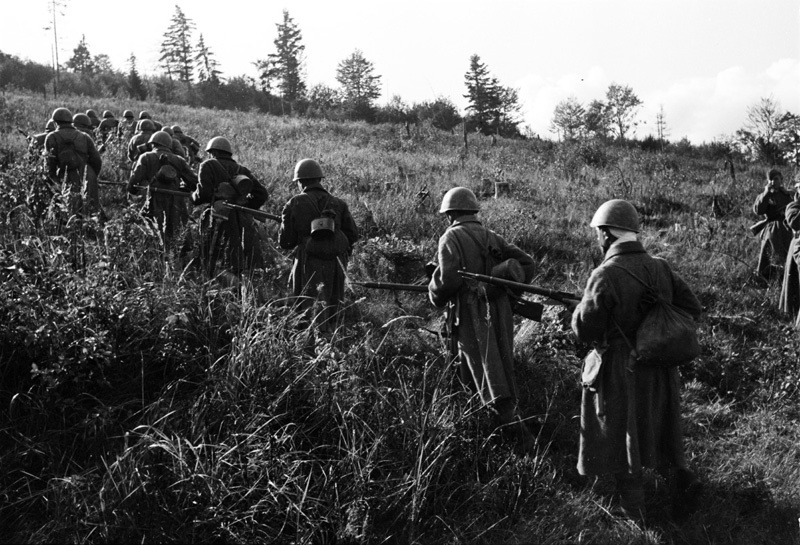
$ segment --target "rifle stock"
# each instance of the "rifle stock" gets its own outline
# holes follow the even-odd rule
[[[767,218],[761,220],[750,226],[749,230],[750,229],[753,235],[758,235],[766,226],[769,221]]]
[[[484,282],[495,286],[508,288],[514,290],[530,293],[547,297],[560,303],[565,306],[569,306],[568,301],[580,301],[581,297],[572,293],[544,288],[491,276],[460,270],[459,273],[462,277]]]

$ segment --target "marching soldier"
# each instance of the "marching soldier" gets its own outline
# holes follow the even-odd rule
[[[173,139],[172,150],[175,154],[185,159],[186,159],[186,151],[178,139],[174,135],[172,128],[169,126],[164,126],[162,130],[168,134]]]
[[[117,129],[119,125],[119,120],[116,119],[111,111],[105,110],[102,115],[103,118],[98,127],[98,133],[101,143],[107,142],[110,136],[117,133]]]
[[[786,207],[792,200],[792,193],[782,187],[783,178],[782,173],[776,169],[769,169],[767,177],[767,182],[763,192],[757,196],[753,206],[754,213],[758,215],[765,215],[768,223],[761,233],[761,245],[757,269],[758,275],[769,281],[779,275],[786,261],[788,247],[793,235],[784,220],[784,214]]]
[[[144,110],[139,113],[139,122],[146,119],[152,122],[154,126],[156,131],[160,131],[164,125],[153,120],[151,115],[148,111]]]
[[[494,267],[508,260],[515,260],[514,267],[519,271],[517,281],[528,283],[534,274],[534,260],[520,249],[484,226],[477,217],[480,208],[477,198],[466,186],[449,189],[443,198],[439,212],[446,215],[451,224],[439,239],[437,264],[428,286],[430,301],[438,307],[447,307],[447,321],[453,347],[451,356],[455,357],[462,382],[479,394],[484,405],[492,410],[501,426],[507,426],[516,434],[521,451],[528,452],[536,442],[528,427],[521,419],[517,405],[517,392],[513,356],[513,314],[510,300],[506,291],[464,278],[457,273],[462,269],[475,273],[491,275]]]
[[[793,200],[785,208],[785,220],[793,235],[788,249],[784,274],[779,308],[791,316],[795,321],[795,326],[800,328],[800,172],[795,177],[795,190]]]
[[[130,109],[123,112],[123,119],[119,124],[117,130],[117,134],[119,138],[126,142],[129,142],[136,132],[137,124],[133,113]]]
[[[29,138],[29,157],[31,162],[40,157],[44,149],[44,143],[47,135],[56,129],[56,122],[49,118],[45,126],[45,131],[42,133],[35,134]]]
[[[92,109],[88,109],[85,113],[90,120],[90,126],[93,131],[98,128],[102,121],[98,117],[96,111]]]
[[[99,207],[99,203],[96,178],[102,166],[102,159],[91,138],[78,130],[72,124],[73,116],[69,110],[63,107],[54,110],[52,117],[58,128],[46,136],[44,146],[46,151],[49,177],[56,183],[64,182],[70,187],[72,194],[79,196],[72,201],[72,213],[96,211]]]
[[[289,200],[283,208],[278,238],[279,246],[284,249],[294,249],[294,262],[290,277],[290,283],[293,294],[299,298],[298,305],[301,310],[308,312],[314,300],[320,299],[324,308],[317,318],[321,331],[330,332],[335,329],[341,304],[344,299],[344,283],[346,269],[353,246],[359,238],[359,233],[346,202],[330,194],[321,184],[324,174],[319,164],[311,159],[303,159],[296,164],[293,179],[301,192]]]
[[[199,166],[197,189],[192,193],[191,200],[194,205],[211,204],[202,214],[201,223],[203,255],[206,269],[210,276],[214,275],[217,262],[221,257],[225,268],[238,276],[244,271],[264,267],[259,238],[252,215],[240,211],[223,208],[223,202],[257,210],[266,203],[268,196],[267,190],[251,172],[233,159],[231,144],[226,138],[218,136],[209,140],[204,150],[212,156]]]
[[[148,119],[144,119],[138,123],[137,132],[130,140],[128,144],[128,149],[127,156],[133,165],[135,164],[139,156],[145,149],[155,131],[155,127],[152,121]]]
[[[188,221],[188,213],[186,200],[197,185],[197,177],[185,160],[170,151],[172,140],[163,130],[153,133],[149,140],[152,150],[140,155],[137,159],[127,186],[128,192],[134,195],[139,194],[139,186],[149,186],[146,203],[145,216],[155,219],[162,234],[167,247],[178,233],[179,229],[185,226]],[[159,191],[161,190],[186,192],[186,198],[181,196]]]
[[[181,127],[177,125],[173,125],[172,128],[174,135],[180,142],[183,147],[187,150],[186,155],[190,163],[191,164],[200,163],[201,161],[198,155],[200,149],[200,145],[198,141],[184,133]]]
[[[73,116],[73,123],[74,127],[85,134],[91,138],[94,143],[95,140],[95,134],[92,127],[92,123],[90,118],[86,114],[78,113]]]
[[[633,339],[647,309],[640,304],[647,288],[635,278],[648,279],[660,297],[696,317],[700,315],[702,307],[691,289],[663,260],[649,256],[636,236],[640,229],[638,213],[628,201],[614,199],[601,205],[590,222],[604,255],[602,264],[592,272],[582,299],[575,309],[572,318],[572,329],[580,341],[595,345],[597,357],[591,361],[600,366],[595,379],[582,393],[580,440],[577,468],[580,474],[590,476],[614,474],[620,503],[614,514],[631,519],[640,519],[644,516],[645,503],[642,470],[646,467],[658,470],[669,480],[675,510],[691,509],[703,486],[687,466],[684,453],[680,405],[680,379],[676,366],[641,365],[635,360],[628,339]]]

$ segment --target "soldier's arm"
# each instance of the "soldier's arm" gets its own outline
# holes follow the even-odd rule
[[[297,233],[294,228],[294,221],[290,201],[283,208],[278,236],[278,242],[280,247],[284,249],[291,249],[297,246],[299,242],[299,238]]]
[[[245,167],[241,167],[241,172],[253,181],[253,185],[252,190],[248,195],[245,206],[256,209],[258,209],[266,203],[268,199],[268,192],[265,186]]]
[[[785,210],[785,219],[788,226],[795,231],[800,231],[800,193],[799,193],[792,202],[788,204]]]
[[[429,292],[429,299],[436,307],[443,307],[461,288],[464,282],[463,278],[457,273],[461,265],[461,256],[454,242],[445,235],[440,239],[438,249],[438,266],[434,271],[428,286]]]
[[[341,225],[342,232],[345,234],[351,247],[360,239],[360,234],[357,225],[352,216],[346,203],[344,203]]]
[[[200,204],[211,203],[213,198],[213,183],[214,175],[209,163],[207,161],[200,164],[198,171],[197,182],[196,186],[190,198],[193,204],[198,205]]]
[[[131,194],[135,195],[139,194],[139,190],[133,186],[149,185],[150,179],[148,175],[147,160],[146,156],[142,154],[137,160],[131,172],[127,187],[127,191]]]
[[[753,206],[753,212],[758,215],[766,215],[768,209],[770,205],[768,201],[769,194],[770,193],[766,190],[757,196]]]
[[[91,138],[87,138],[88,157],[87,162],[92,168],[98,176],[102,167],[102,158],[94,142]]]
[[[572,317],[572,329],[580,341],[587,343],[601,343],[605,341],[606,332],[614,326],[611,320],[611,313],[617,302],[615,291],[611,283],[600,270],[595,270],[588,281],[581,301],[574,310]]]

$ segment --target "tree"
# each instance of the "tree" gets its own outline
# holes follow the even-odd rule
[[[581,134],[585,127],[586,121],[586,112],[575,96],[570,96],[558,103],[554,111],[553,117],[550,128],[552,132],[556,133],[565,140],[570,140],[575,138]]]
[[[797,163],[800,156],[800,118],[789,112],[782,112],[780,106],[774,98],[770,97],[761,98],[759,102],[747,108],[747,119],[744,127],[737,131],[735,137],[742,151],[753,160],[760,160],[770,164],[782,164],[786,161]]]
[[[600,138],[605,138],[608,136],[610,123],[607,106],[603,101],[597,100],[593,100],[589,105],[586,111],[585,118],[585,129],[590,134]]]
[[[518,126],[520,122],[519,116],[521,111],[521,106],[519,102],[518,90],[508,87],[498,86],[498,99],[499,103],[497,115],[497,133],[503,136],[520,136]]]
[[[308,92],[308,106],[307,115],[328,118],[338,110],[342,102],[341,94],[338,90],[323,84],[318,84],[311,87]]]
[[[130,97],[135,99],[144,100],[147,96],[147,91],[136,67],[136,57],[132,52],[128,60],[129,65],[128,82],[128,92]]]
[[[458,110],[451,100],[441,97],[432,102],[424,102],[413,107],[416,112],[416,117],[421,121],[430,121],[431,125],[438,129],[453,132],[455,128],[462,122],[462,118]]]
[[[500,104],[499,93],[499,85],[496,79],[490,75],[487,66],[481,62],[480,57],[474,53],[470,58],[470,69],[465,75],[465,83],[467,87],[467,94],[463,96],[469,100],[468,110],[471,114],[471,120],[476,129],[484,134],[490,134],[494,132],[493,125],[498,116]]]
[[[353,54],[339,63],[337,67],[336,79],[342,87],[343,100],[344,104],[350,111],[351,117],[364,119],[368,119],[374,111],[373,102],[381,96],[380,82],[381,76],[374,74],[374,65],[365,58],[360,50],[355,50]]]
[[[218,68],[218,64],[209,48],[205,45],[202,33],[201,32],[196,48],[196,54],[194,58],[196,70],[198,75],[198,81],[203,82],[208,82],[214,84],[220,83],[220,78],[221,72]]]
[[[86,43],[85,35],[83,35],[78,45],[74,48],[72,57],[65,63],[65,67],[77,73],[92,75],[96,70],[96,66]]]
[[[159,62],[161,63],[170,79],[174,76],[179,80],[188,84],[192,82],[194,58],[192,54],[193,50],[191,43],[191,39],[194,23],[186,17],[180,7],[176,5],[174,13],[161,45]]]
[[[306,86],[303,76],[302,68],[304,61],[303,54],[305,46],[301,44],[302,37],[299,29],[289,14],[287,10],[283,10],[283,23],[276,25],[278,32],[278,37],[273,41],[277,52],[269,54],[267,60],[259,60],[255,63],[260,72],[259,77],[262,81],[262,87],[267,90],[271,89],[273,81],[277,82],[277,86],[283,100],[287,101],[292,105],[306,95]]]
[[[657,137],[662,146],[666,139],[669,135],[669,131],[668,131],[664,113],[663,105],[660,105],[660,108],[656,118]]]
[[[642,102],[629,86],[624,86],[613,83],[609,86],[606,95],[606,107],[611,129],[619,140],[624,140],[626,135],[629,130],[637,125],[635,121],[636,113]]]
[[[111,65],[110,57],[106,54],[99,54],[93,57],[94,64],[96,73],[108,73],[115,72],[112,63]]]

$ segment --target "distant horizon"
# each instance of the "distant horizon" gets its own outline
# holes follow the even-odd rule
[[[253,63],[271,53],[284,7],[300,29],[305,50],[307,87],[320,83],[336,88],[335,73],[337,64],[359,48],[381,78],[381,105],[397,94],[409,105],[442,97],[451,100],[462,112],[466,105],[464,79],[471,55],[477,54],[503,86],[517,88],[523,110],[521,128],[527,127],[543,139],[558,140],[549,128],[555,106],[572,95],[585,105],[594,100],[603,100],[611,82],[629,86],[643,102],[637,116],[640,126],[631,136],[641,140],[655,133],[656,114],[663,107],[670,142],[686,138],[696,145],[732,134],[746,123],[746,109],[771,96],[782,110],[800,114],[800,0],[774,0],[765,5],[743,0],[710,0],[704,3],[687,0],[565,0],[557,3],[540,0],[499,0],[488,13],[484,5],[475,1],[411,0],[402,3],[343,0],[334,4],[311,0],[295,0],[288,6],[251,6],[244,0],[229,0],[222,11],[202,1],[178,6],[195,25],[192,43],[201,35],[215,57],[225,78],[258,75]],[[59,66],[63,66],[84,35],[91,55],[107,54],[115,70],[127,72],[126,60],[134,53],[141,75],[158,75],[158,51],[177,4],[141,0],[134,7],[112,8],[100,0],[69,0],[57,18]],[[13,21],[0,36],[0,51],[20,58],[53,66],[53,37],[49,1],[15,4]]]

